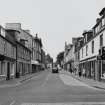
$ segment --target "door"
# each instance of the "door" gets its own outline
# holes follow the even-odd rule
[[[6,80],[10,80],[10,62],[8,62],[7,65],[7,76]]]

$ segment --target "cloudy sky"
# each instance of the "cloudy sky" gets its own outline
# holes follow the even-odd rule
[[[99,16],[98,14],[101,9],[105,6],[105,0],[0,0],[0,24],[3,25],[7,22],[13,22],[18,23],[16,22],[22,23],[22,28],[25,29],[30,29],[32,34],[35,35],[35,33],[38,33],[40,38],[42,38],[45,51],[51,55],[54,59],[55,61],[56,56],[60,51],[64,50],[64,44],[66,40],[68,44],[69,43],[72,43],[72,37],[76,37],[81,36],[81,35],[84,29],[85,30],[91,29],[96,22],[96,18],[100,17]]]

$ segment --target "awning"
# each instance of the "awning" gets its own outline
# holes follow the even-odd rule
[[[32,59],[31,64],[40,65],[38,61],[35,61],[33,60]]]

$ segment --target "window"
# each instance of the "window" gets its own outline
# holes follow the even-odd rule
[[[104,26],[105,24],[105,18],[103,18],[102,21],[102,26]]]
[[[94,35],[96,35],[96,28],[94,28]]]
[[[10,74],[13,75],[14,75],[14,63],[10,63]]]
[[[23,57],[25,60],[25,56],[26,50],[24,47],[23,52]]]
[[[14,48],[11,44],[11,57],[14,57]]]
[[[104,46],[103,45],[103,35],[104,34],[100,35],[100,47]]]
[[[99,32],[100,28],[100,23],[97,27],[97,34]]]
[[[102,20],[99,25],[99,31],[101,29],[102,25]]]
[[[35,41],[35,49],[37,47],[37,43]]]
[[[0,75],[4,75],[5,73],[5,62],[0,62]]]
[[[14,48],[14,58],[16,58],[16,48]]]
[[[22,51],[20,47],[18,47],[18,52],[17,50],[18,56],[20,59],[22,56]]]
[[[4,54],[7,54],[7,43],[8,42],[4,41]]]
[[[80,54],[81,53],[77,52],[77,57],[78,55],[77,60],[81,59],[80,58]]]
[[[86,45],[86,56],[88,56],[88,45]]]
[[[82,49],[82,59],[83,57],[83,47]]]
[[[92,53],[94,53],[94,41],[92,41]]]
[[[96,35],[98,32],[98,28],[96,26]]]

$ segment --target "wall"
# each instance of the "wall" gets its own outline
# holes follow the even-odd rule
[[[69,61],[71,60],[74,60],[74,47],[75,46],[71,47],[70,51],[68,53],[65,58],[67,63]]]
[[[87,44],[80,49],[80,61],[83,60],[84,60],[91,57],[96,56],[98,55],[100,47],[100,36],[101,34],[97,36],[93,39],[87,43]],[[92,53],[92,42],[94,39],[94,53]],[[88,55],[86,57],[86,45],[88,45],[88,53],[87,51]],[[83,47],[83,58],[82,55],[82,49]],[[103,34],[104,38],[102,39],[105,39],[105,36]],[[104,44],[105,46],[105,43]]]

